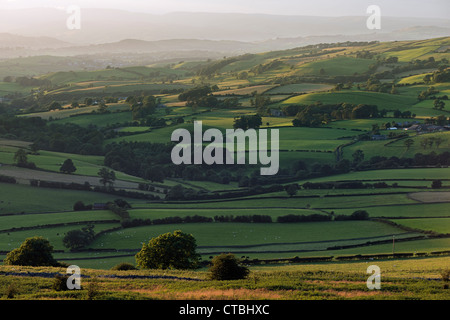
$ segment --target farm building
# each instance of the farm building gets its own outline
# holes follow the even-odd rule
[[[385,140],[387,139],[386,135],[372,135],[372,140]]]
[[[410,131],[425,132],[433,132],[447,130],[445,127],[431,124],[415,124],[410,127],[405,129],[406,130]]]
[[[276,117],[283,117],[284,115],[283,111],[282,111],[278,109],[272,109],[270,110],[271,116]]]
[[[106,209],[106,204],[104,203],[94,203],[93,208],[95,210],[102,210]]]

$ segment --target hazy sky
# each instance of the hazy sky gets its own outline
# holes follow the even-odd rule
[[[198,12],[230,12],[293,15],[336,16],[357,15],[362,16],[366,15],[366,8],[370,5],[380,5],[382,15],[401,17],[425,17],[450,18],[450,0],[331,0],[205,0],[0,0],[0,8],[11,8],[56,7],[66,7],[70,5],[78,5],[82,8],[106,8],[121,9],[130,11],[145,12],[158,14],[181,11]]]

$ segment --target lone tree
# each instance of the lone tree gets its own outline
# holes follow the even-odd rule
[[[25,166],[27,163],[27,154],[25,150],[21,148],[14,154],[14,160],[18,166]]]
[[[432,183],[432,188],[434,189],[438,189],[442,188],[442,181],[440,180],[434,180]]]
[[[197,267],[200,259],[200,257],[196,252],[197,245],[195,239],[192,235],[184,233],[179,230],[172,233],[168,232],[150,240],[148,244],[144,243],[141,250],[136,254],[135,258],[138,266],[145,269],[193,269]]]
[[[53,258],[52,254],[53,250],[53,246],[47,240],[42,237],[32,237],[26,239],[21,245],[20,247],[9,252],[4,260],[5,265],[37,266],[58,266],[58,262]]]
[[[358,149],[352,154],[353,160],[353,165],[355,166],[362,162],[364,159],[364,154],[362,150]]]
[[[298,190],[298,185],[296,184],[292,184],[288,185],[285,189],[287,193],[290,197],[292,197],[297,194]]]
[[[249,269],[241,264],[233,254],[222,254],[217,256],[212,259],[212,265],[209,270],[210,274],[210,278],[214,280],[234,280],[243,279],[247,277],[249,273]]]
[[[408,151],[414,143],[414,140],[412,139],[408,139],[404,141],[404,144],[406,147]]]
[[[113,185],[115,180],[116,180],[115,172],[112,170],[111,171],[106,168],[103,168],[99,170],[98,174],[100,177],[100,183],[102,183],[106,189],[106,185],[109,184],[109,186],[111,189]]]
[[[70,159],[66,159],[60,168],[60,172],[70,174],[74,173],[77,170],[73,163],[74,162]]]

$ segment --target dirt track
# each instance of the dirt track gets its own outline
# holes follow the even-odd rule
[[[414,200],[419,201],[425,203],[433,203],[446,202],[450,202],[450,191],[446,191],[444,192],[420,192],[410,193],[409,192],[408,197]]]
[[[0,166],[0,174],[6,176],[14,177],[18,183],[25,184],[29,184],[29,180],[38,180],[55,182],[70,183],[74,182],[75,183],[83,184],[87,181],[92,186],[102,186],[99,177],[88,176],[68,174],[64,174],[60,173],[36,170],[34,170],[12,166],[6,165]],[[120,180],[116,180],[114,183],[114,187],[124,189],[138,189],[138,183]]]

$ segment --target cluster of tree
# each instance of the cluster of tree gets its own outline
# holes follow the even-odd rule
[[[130,219],[129,211],[128,213],[127,209],[131,207],[129,205],[126,201],[122,200],[122,201],[109,202],[106,204],[106,208],[111,211],[119,217],[120,219],[125,220]]]
[[[415,118],[417,114],[411,113],[411,111],[403,111],[403,112],[397,109],[393,112],[393,116],[396,118]]]
[[[253,55],[242,55],[244,56],[235,57],[225,58],[221,60],[211,62],[205,66],[203,66],[197,71],[197,75],[200,76],[211,76],[215,74],[221,69],[226,66],[230,64],[238,61],[244,59],[248,59]]]
[[[439,70],[434,72],[431,74],[429,74],[425,75],[423,79],[426,84],[435,83],[437,83],[450,82],[450,70],[448,69],[443,68],[439,68]]]
[[[250,223],[270,223],[273,221],[272,220],[271,216],[265,215],[243,215],[235,216],[231,215],[223,216],[225,215],[221,215],[219,216],[215,216],[214,219],[215,222],[229,222]]]
[[[398,63],[398,57],[394,56],[387,57],[385,56],[379,56],[378,58],[377,56],[377,61],[378,61],[383,64],[393,64]]]
[[[143,119],[155,113],[157,107],[160,103],[160,98],[156,98],[155,96],[151,95],[145,96],[130,96],[125,100],[130,106],[132,113],[132,120],[138,120]]]
[[[104,165],[118,171],[124,172],[128,174],[140,177],[144,177],[149,180],[161,182],[164,178],[172,173],[174,174],[179,173],[179,169],[171,163],[171,155],[172,145],[169,144],[138,142],[121,142],[107,145],[105,149],[109,151],[105,154]]]
[[[295,127],[316,127],[328,123],[332,120],[357,119],[362,119],[383,117],[386,113],[384,109],[381,113],[376,105],[361,104],[357,105],[346,103],[322,105],[320,102],[312,105],[293,105],[284,107],[283,111],[286,115],[291,116],[295,113],[295,118],[292,122]]]
[[[439,148],[441,144],[446,142],[448,141],[440,136],[433,137],[424,137],[421,141],[420,139],[420,144],[423,149],[432,148],[434,144],[435,148]]]
[[[277,222],[280,223],[291,223],[310,222],[316,222],[331,221],[331,220],[330,216],[322,214],[318,214],[302,215],[288,214],[290,215],[286,215],[277,217]]]
[[[83,201],[80,200],[80,201],[75,202],[74,206],[73,204],[73,210],[76,211],[88,211],[93,209],[93,205],[91,204],[85,205]]]
[[[319,182],[315,183],[309,182],[302,184],[302,189],[354,189],[375,188],[386,188],[389,186],[384,182],[377,182],[372,184],[368,183],[364,183],[360,181],[348,181],[344,182]]]
[[[258,114],[254,115],[245,115],[238,117],[234,118],[233,128],[236,129],[248,130],[249,129],[258,129],[262,124],[262,120],[261,115]]]
[[[80,231],[79,229],[75,230],[68,231],[62,240],[65,247],[70,249],[72,251],[83,248],[91,243],[95,239],[94,225],[90,225],[83,227]]]
[[[194,111],[198,109],[198,107],[213,108],[218,108],[231,109],[240,107],[241,105],[237,97],[228,97],[222,100],[220,100],[215,96],[211,93],[216,90],[215,88],[216,86],[211,87],[207,85],[199,86],[187,90],[180,94],[177,98],[181,101],[186,101],[186,106],[193,108]]]
[[[277,223],[289,223],[312,222],[319,222],[334,221],[332,220],[339,221],[366,220],[370,219],[367,211],[363,210],[358,210],[349,215],[335,215],[333,211],[328,215],[321,214],[299,215],[291,214],[283,216],[279,216],[277,219]]]
[[[154,219],[152,220],[152,224],[156,225],[163,224],[170,224],[191,223],[198,223],[213,222],[213,218],[196,215],[193,215],[195,216],[177,217],[167,217],[158,219]]]
[[[426,118],[424,119],[425,124],[430,124],[434,125],[443,126],[450,124],[450,117],[448,118],[444,115],[440,115],[436,117]]]
[[[374,74],[367,79],[366,83],[362,84],[358,84],[357,87],[360,90],[364,89],[368,91],[394,94],[398,94],[398,90],[394,84],[394,83],[385,82],[381,82],[380,79],[387,78],[392,78],[393,76],[391,73],[390,75],[388,70],[386,72]]]
[[[441,111],[443,110],[445,106],[445,102],[440,99],[435,99],[433,104],[433,108],[437,110],[441,110]],[[445,100],[448,100],[448,98],[447,96],[443,96],[446,98]]]
[[[422,101],[423,100],[427,99],[431,96],[432,98],[436,98],[434,95],[438,93],[439,93],[439,89],[438,91],[434,86],[430,86],[425,90],[420,92],[418,96],[418,100]]]
[[[367,220],[369,219],[369,215],[367,211],[363,210],[356,210],[358,211],[354,211],[350,216],[344,215],[336,215],[334,218],[334,220],[339,221],[358,220]]]
[[[256,75],[261,74],[265,72],[278,69],[286,65],[283,61],[276,59],[274,60],[273,60],[264,64],[260,64],[255,66],[250,69],[250,72],[254,73]]]
[[[255,93],[254,98],[250,99],[250,102],[251,106],[255,107],[256,109],[257,114],[261,115],[265,115],[268,113],[267,106],[269,106],[272,102],[270,97],[258,94],[256,94]]]
[[[395,73],[401,73],[407,71],[420,69],[437,68],[441,66],[445,66],[448,64],[448,60],[446,58],[442,58],[439,62],[437,59],[436,61],[434,57],[430,57],[427,59],[422,59],[424,60],[416,59],[412,60],[407,64],[403,65],[395,66],[392,71]]]
[[[112,189],[114,184],[114,182],[116,179],[115,172],[104,167],[98,171],[98,175],[100,178],[100,183],[102,183],[105,189],[108,185],[109,189]]]
[[[31,77],[27,77],[24,76],[20,77],[16,77],[14,81],[22,86],[44,87],[50,87],[52,84],[50,80],[46,79],[40,79]],[[5,83],[6,82],[12,82],[13,78],[9,76],[8,78],[8,76],[4,78]]]
[[[360,51],[356,52],[356,58],[367,59],[373,59],[375,55],[375,53],[365,50]]]

